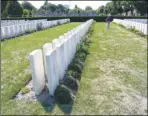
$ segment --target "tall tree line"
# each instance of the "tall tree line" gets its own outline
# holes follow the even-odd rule
[[[130,10],[131,14],[132,16],[133,14],[133,12],[134,10],[142,16],[146,14],[147,14],[148,7],[148,3],[147,0],[143,0],[131,1],[128,0],[124,1],[119,0],[119,1],[114,0],[108,3],[104,6],[99,7],[98,9],[98,13],[104,13],[105,15],[109,14],[114,15],[122,15],[120,14],[125,13],[126,16]]]
[[[23,17],[21,16],[26,17],[31,17],[34,12],[36,12],[36,8],[30,3],[26,1],[21,4],[16,0],[2,0],[1,3],[1,14],[2,18],[13,17]]]
[[[65,15],[73,14],[77,14],[79,15],[92,12],[97,13],[97,15],[109,15],[107,14],[116,15],[121,15],[124,13],[126,16],[130,10],[131,14],[132,15],[133,15],[135,10],[142,16],[146,14],[147,12],[148,7],[147,0],[143,0],[131,1],[127,0],[123,1],[119,0],[113,0],[110,2],[109,2],[104,6],[100,6],[97,10],[93,10],[93,8],[89,6],[86,6],[86,8],[84,10],[80,8],[76,5],[75,6],[73,9],[70,9],[61,4],[57,5],[49,3],[47,0],[45,2],[39,9],[37,9],[29,2],[25,1],[21,4],[16,0],[11,1],[9,0],[2,0],[1,3],[1,14],[2,18],[11,17],[31,17],[33,13],[45,14],[52,13],[67,14]]]

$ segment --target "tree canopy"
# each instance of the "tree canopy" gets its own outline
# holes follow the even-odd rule
[[[86,15],[90,14],[99,15],[109,15],[107,14],[116,15],[135,15],[135,12],[141,15],[142,16],[146,14],[147,14],[148,4],[147,5],[147,0],[139,1],[133,1],[123,0],[125,1],[117,0],[113,0],[105,5],[100,6],[97,10],[92,10],[94,9],[90,6],[86,6],[84,10],[80,8],[76,5],[75,6],[73,9],[70,9],[61,4],[56,5],[50,3],[46,0],[42,6],[38,9],[29,2],[27,1],[22,2],[21,6],[20,3],[16,0],[12,1],[4,0],[2,1],[1,2],[1,10],[2,18],[5,17],[29,17],[33,15],[31,14],[39,14],[44,15],[44,14],[48,15],[51,14],[54,16],[65,15]],[[132,14],[129,14],[130,13]]]
[[[21,7],[20,3],[15,0],[13,1],[2,1],[2,6],[4,3],[4,5],[1,12],[2,12],[2,17],[21,17],[23,13],[22,5]]]
[[[23,3],[21,4],[23,9],[26,9],[32,11],[33,9],[37,9],[29,2],[27,1],[23,1],[25,2],[21,2]]]
[[[142,16],[146,14],[147,12],[148,7],[147,0],[139,1],[130,1],[124,0],[126,1],[117,0],[119,1],[113,0],[112,1],[107,3],[103,9],[101,5],[98,9],[99,12],[101,12],[100,10],[104,11],[105,14],[118,15],[124,13],[127,15],[128,12],[130,11],[133,16],[133,11],[136,10],[138,14],[139,12],[141,16],[142,14]]]
[[[91,6],[86,6],[85,10],[93,10]]]

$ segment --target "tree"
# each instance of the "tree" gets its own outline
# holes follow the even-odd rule
[[[8,11],[8,15],[11,17],[21,17],[23,13],[23,10],[20,4],[21,3],[19,3],[15,0],[13,1],[8,1],[8,4],[6,5],[8,5],[6,10]]]
[[[48,6],[51,11],[52,12],[53,12],[57,9],[56,5],[52,4],[49,4]]]
[[[1,1],[1,15],[3,13],[6,7],[7,3],[7,1],[5,0],[6,1]]]
[[[105,7],[103,5],[101,6],[97,9],[97,13],[100,14],[100,13],[104,13],[105,9]]]
[[[29,10],[28,17],[32,17],[32,12],[30,11]]]
[[[31,2],[25,1],[21,4],[23,9],[26,9],[32,11],[33,9],[37,9],[30,3]]]
[[[85,10],[92,10],[92,7],[90,6],[86,6]]]
[[[33,14],[37,12],[37,10],[36,9],[32,9],[31,13]]]
[[[78,7],[79,6],[75,5],[74,9],[78,9]]]
[[[76,4],[73,10],[72,8],[72,12],[80,15],[80,14],[82,11],[81,7],[80,9]]]
[[[64,12],[65,12],[66,9],[65,8],[63,5],[59,4],[57,7],[58,10],[59,8],[59,11]]]
[[[23,17],[28,17],[29,14],[29,10],[27,9],[23,9]]]
[[[123,13],[122,2],[120,1],[116,1],[116,5],[117,11],[121,16],[121,13]]]
[[[10,1],[7,1],[6,4],[5,8],[3,10],[2,16],[3,18],[7,18],[8,16],[8,9],[10,5]]]
[[[142,15],[146,14],[147,12],[148,7],[148,3],[147,0],[139,1],[141,0],[137,1],[131,1],[131,2],[136,10]]]
[[[127,13],[126,14],[127,17],[127,14],[130,10],[130,5],[128,1],[122,1],[122,4],[123,12]]]
[[[106,15],[107,14],[114,14],[113,11],[113,7],[112,2],[108,2],[105,7],[104,10]]]

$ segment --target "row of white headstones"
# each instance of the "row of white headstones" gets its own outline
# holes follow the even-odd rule
[[[37,26],[40,25],[41,29],[50,28],[48,27],[55,26],[61,24],[67,23],[70,22],[70,19],[59,19],[61,20],[56,20],[48,21],[44,20],[38,21],[33,21],[26,23],[26,22],[19,24],[12,25],[8,26],[2,26],[1,29],[1,37],[2,41],[3,39],[7,39],[21,35],[26,33],[26,31],[37,31]]]
[[[61,36],[57,39],[55,39],[51,42],[53,43],[46,43],[43,47],[43,53],[42,55],[42,50],[40,49],[35,50],[29,54],[30,64],[32,74],[33,86],[34,91],[36,95],[39,95],[41,93],[45,86],[45,80],[47,80],[49,92],[49,94],[53,96],[56,88],[59,84],[60,81],[63,80],[65,73],[75,54],[76,50],[76,46],[81,42],[82,37],[84,37],[92,24],[93,20],[91,19],[89,20],[77,27]],[[46,78],[45,76],[46,74]]]
[[[145,24],[133,21],[123,20],[119,19],[115,19],[112,21],[118,24],[120,24],[126,27],[127,28],[131,28],[135,29],[139,31],[145,35],[148,35],[148,34],[147,30],[148,32],[147,28],[148,24]]]
[[[146,19],[124,19],[124,20],[137,22],[147,24],[148,22],[148,20]]]
[[[29,23],[36,22],[47,21],[47,19],[42,19],[38,20],[1,20],[1,25],[2,27],[5,26],[15,25]]]

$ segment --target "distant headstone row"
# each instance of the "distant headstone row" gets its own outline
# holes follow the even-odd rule
[[[38,20],[1,20],[1,25],[2,27],[5,26],[15,25],[28,23],[37,22],[47,21],[47,19],[42,19]]]
[[[115,19],[112,21],[118,24],[120,24],[128,28],[132,28],[141,32],[142,34],[147,35],[148,35],[148,31],[147,28],[148,24],[145,24],[133,21],[123,20],[119,19]]]
[[[146,19],[123,19],[127,21],[132,21],[140,23],[148,24],[148,20]]]
[[[46,74],[46,76],[48,83],[48,87],[50,95],[54,95],[54,92],[60,81],[61,80],[64,78],[65,72],[67,70],[68,66],[71,62],[76,52],[76,48],[77,44],[81,42],[81,38],[87,33],[93,21],[92,19],[90,20],[89,20],[77,27],[61,36],[57,39],[55,39],[51,42],[53,43],[46,43],[43,47],[43,57],[42,54],[42,50],[40,49],[38,49],[34,51],[29,54],[31,69],[32,73],[33,85],[34,90],[36,95],[39,95],[42,91],[45,86],[45,77]],[[45,73],[45,75],[44,75],[44,71]],[[45,68],[45,71],[44,70]]]
[[[39,20],[25,21],[25,20],[18,23],[19,24],[15,23],[13,24],[15,25],[6,26],[2,26],[1,29],[1,37],[2,41],[4,39],[8,39],[14,37],[19,36],[28,32],[31,32],[44,29],[47,28],[58,25],[70,22],[70,19],[62,19],[58,20],[54,20],[50,21],[44,20]],[[13,22],[15,22],[14,20]]]

